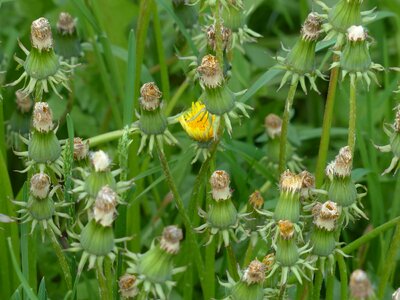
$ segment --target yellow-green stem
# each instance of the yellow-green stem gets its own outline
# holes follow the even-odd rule
[[[237,270],[237,263],[236,258],[234,254],[233,249],[231,244],[230,244],[226,247],[228,264],[228,269],[229,273],[234,280],[237,281],[240,279]]]
[[[96,275],[98,280],[99,288],[99,295],[101,300],[111,300],[111,299],[108,287],[107,280],[104,275],[103,272],[103,271],[100,265],[97,265],[96,270]]]
[[[338,264],[340,276],[340,290],[341,300],[347,300],[348,298],[348,279],[347,268],[344,258],[341,254],[337,254],[336,257]]]
[[[290,116],[290,111],[292,106],[296,91],[298,83],[298,76],[294,75],[290,86],[286,101],[283,117],[283,118],[280,141],[280,145],[279,168],[279,172],[282,173],[286,168],[286,158],[287,140],[288,128]]]

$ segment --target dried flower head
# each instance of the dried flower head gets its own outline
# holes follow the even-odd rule
[[[361,26],[352,25],[354,26],[349,27],[347,31],[347,37],[350,42],[365,41],[368,36],[367,32],[364,28],[364,27],[360,25]]]
[[[119,278],[118,286],[119,284],[119,292],[122,298],[132,298],[136,296],[139,292],[139,291],[137,287],[137,280],[136,276],[127,273],[123,275]]]
[[[268,254],[263,258],[262,262],[265,266],[266,267],[266,271],[272,270],[271,269],[272,267],[275,262],[275,255],[274,253],[270,253]]]
[[[76,137],[75,139],[74,137],[74,149],[73,151],[74,159],[79,161],[80,160],[85,159],[88,155],[89,149],[89,145],[88,141],[83,141],[80,137]]]
[[[257,190],[251,194],[249,198],[249,202],[252,206],[253,208],[257,209],[261,209],[263,207],[264,203],[264,199],[261,194],[260,191]]]
[[[294,224],[288,220],[279,220],[278,223],[278,227],[280,235],[283,239],[291,239],[294,235]]]
[[[256,260],[251,261],[248,267],[244,272],[243,277],[243,281],[245,281],[248,285],[255,284],[259,284],[264,282],[265,278],[266,265],[256,259]]]
[[[50,178],[47,174],[43,173],[38,173],[33,175],[30,181],[30,191],[33,196],[41,199],[45,199],[48,196],[51,184],[50,179]]]
[[[325,229],[329,231],[331,231],[335,229],[335,223],[337,219],[338,219],[340,215],[340,211],[336,203],[332,201],[326,201],[326,202],[322,204],[320,203],[316,203],[313,208],[312,211],[314,218],[314,223],[317,227]]]
[[[197,70],[200,75],[200,77],[201,83],[207,87],[211,88],[215,88],[221,85],[223,81],[223,76],[219,61],[217,59],[215,56],[209,54],[203,57],[201,64],[197,69]]]
[[[40,51],[45,50],[47,51],[53,48],[53,41],[50,23],[49,22],[46,18],[42,17],[32,22],[31,27],[31,41],[32,47],[36,48]]]
[[[208,113],[205,107],[205,105],[198,101],[199,102],[192,103],[191,109],[186,112],[179,117],[179,121],[183,128],[189,136],[189,137],[198,142],[207,142],[211,141],[214,137],[213,130],[213,124],[215,120],[215,116]]]
[[[368,297],[370,297],[374,294],[371,283],[370,282],[367,275],[363,270],[359,269],[356,270],[352,272],[350,279],[350,292],[352,297],[356,299],[368,299]]]
[[[46,133],[52,130],[53,128],[53,123],[52,119],[53,119],[52,111],[49,106],[48,103],[44,102],[36,102],[34,107],[33,116],[33,126],[37,131]]]
[[[212,190],[212,195],[214,200],[225,200],[231,198],[230,179],[230,177],[228,173],[222,170],[215,170],[211,176],[210,181],[211,186]]]
[[[90,159],[93,166],[96,172],[101,172],[106,171],[108,170],[111,163],[111,159],[109,157],[104,151],[100,150],[95,152],[90,153]]]
[[[398,109],[396,113],[395,119],[394,122],[393,127],[396,132],[400,132],[400,109]]]
[[[57,24],[57,29],[61,34],[65,35],[67,34],[72,35],[75,31],[75,21],[71,15],[69,13],[65,12],[61,12],[59,15],[58,21]]]
[[[171,225],[164,228],[160,243],[160,247],[170,254],[176,254],[179,252],[180,246],[180,242],[183,238],[183,233],[181,229],[174,225]]]
[[[108,227],[112,225],[116,212],[116,208],[118,195],[107,185],[107,186],[102,187],[97,196],[94,205],[93,216],[96,222],[100,223],[103,227]]]
[[[303,183],[302,176],[299,175],[291,172],[290,170],[287,170],[282,173],[280,180],[280,188],[282,191],[286,191],[294,193],[299,191],[302,187]]]
[[[350,176],[352,168],[352,153],[349,146],[344,146],[346,147],[341,148],[338,155],[336,156],[334,161],[327,167],[327,174],[330,178],[333,174],[334,175],[342,177]]]
[[[18,110],[22,113],[26,113],[30,111],[32,107],[32,101],[29,95],[30,94],[25,93],[21,90],[17,90],[15,93],[16,97],[16,102]]]
[[[305,170],[298,175],[301,177],[302,181],[302,187],[303,189],[307,189],[314,188],[315,186],[315,179],[314,175],[309,172]]]
[[[140,90],[141,97],[139,99],[141,106],[144,110],[151,111],[157,109],[160,105],[160,99],[162,96],[162,94],[157,85],[153,82],[149,82],[144,84],[143,84]]]
[[[265,123],[266,131],[269,137],[273,139],[276,137],[279,137],[281,134],[282,123],[282,119],[278,116],[274,114],[268,114],[265,118]]]
[[[320,35],[321,31],[321,27],[322,21],[321,17],[316,13],[312,12],[307,17],[302,27],[301,32],[302,38],[306,40],[312,40],[314,41],[318,39]]]

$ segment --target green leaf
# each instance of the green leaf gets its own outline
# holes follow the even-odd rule
[[[40,284],[39,288],[38,295],[39,300],[46,300],[48,299],[47,294],[45,283],[45,278],[43,277]]]

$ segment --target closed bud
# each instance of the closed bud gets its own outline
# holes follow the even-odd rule
[[[231,198],[230,179],[230,177],[228,173],[222,170],[216,170],[218,171],[214,171],[210,179],[211,188],[213,199],[217,201],[222,200],[226,200]]]
[[[278,116],[274,114],[268,114],[265,118],[265,125],[266,131],[268,135],[271,139],[273,139],[277,137],[280,137],[281,133],[282,125],[282,119]]]
[[[124,298],[132,298],[136,296],[139,292],[138,288],[137,287],[137,280],[136,276],[129,274],[123,274],[119,279],[118,286],[119,284],[119,292],[121,297]]]
[[[104,186],[104,187],[100,189],[96,198],[94,205],[93,216],[96,222],[100,223],[103,227],[108,227],[112,225],[114,218],[116,214],[116,208],[118,195],[108,186]]]
[[[183,234],[181,229],[174,225],[172,225],[165,228],[164,228],[160,243],[160,248],[171,254],[176,254],[179,252],[180,246],[180,242],[183,238]]]
[[[30,111],[32,107],[33,104],[29,94],[27,94],[21,90],[19,90],[15,92],[16,98],[17,109],[22,113],[26,113]]]
[[[37,131],[47,133],[53,129],[53,118],[52,111],[49,106],[46,102],[36,102],[35,105],[33,113],[33,126]]]
[[[58,21],[57,24],[57,28],[58,32],[64,35],[68,35],[66,34],[72,35],[75,31],[75,22],[73,18],[69,13],[65,12],[61,12],[59,15]]]
[[[30,181],[30,191],[33,196],[40,199],[44,199],[48,196],[50,189],[51,184],[50,179],[50,177],[46,174],[42,173],[38,173],[33,175]]]
[[[298,223],[300,216],[300,197],[303,184],[302,176],[294,173],[288,170],[282,173],[280,180],[280,195],[274,214],[274,218],[276,221],[283,220],[289,220],[294,223]]]
[[[42,17],[32,22],[31,27],[31,41],[32,47],[36,48],[40,51],[44,50],[47,51],[53,48],[53,41],[50,23],[49,22],[46,18]]]
[[[221,68],[220,63],[215,56],[211,55],[207,55],[203,57],[201,64],[197,69],[198,73],[199,73],[201,82],[205,87],[210,88],[215,88],[222,85],[223,81],[223,74]]]
[[[351,299],[358,300],[364,300],[371,299],[374,297],[374,293],[372,287],[372,286],[368,278],[367,273],[360,269],[354,270],[350,277],[350,291]]]

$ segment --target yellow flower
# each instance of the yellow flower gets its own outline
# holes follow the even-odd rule
[[[192,107],[179,118],[179,122],[188,135],[194,140],[198,142],[208,142],[212,140],[214,136],[213,133],[213,123],[215,120],[215,116],[208,113],[205,107],[205,105],[198,101],[192,104]]]

